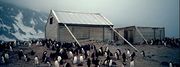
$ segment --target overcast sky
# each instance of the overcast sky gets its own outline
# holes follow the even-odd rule
[[[112,22],[115,26],[116,27],[122,27],[135,25],[137,26],[141,26],[160,27],[165,27],[166,35],[166,36],[171,37],[178,37],[179,33],[179,0],[2,0],[19,6],[25,7],[36,10],[45,11],[43,12],[48,12],[52,9],[57,10],[65,10],[83,12],[96,12],[101,13]]]

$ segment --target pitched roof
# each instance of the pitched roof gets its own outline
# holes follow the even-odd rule
[[[72,24],[83,24],[87,25],[85,24],[90,25],[114,25],[110,22],[108,22],[108,20],[99,13],[85,13],[77,12],[63,11],[55,11],[55,13],[57,17],[60,21],[59,23]]]

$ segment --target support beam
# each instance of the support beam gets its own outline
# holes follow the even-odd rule
[[[120,34],[111,26],[110,27],[110,22],[107,18],[103,17],[105,16],[99,15],[104,18],[108,23],[105,24],[109,25],[110,28],[116,33],[125,41],[133,48],[137,51],[140,51],[136,48],[128,41]]]
[[[65,23],[64,25],[73,38],[78,44],[80,46],[81,46],[79,42],[73,34],[69,28]]]
[[[136,31],[137,31],[146,43],[148,46],[148,43],[144,36],[143,35],[137,27],[135,26]]]

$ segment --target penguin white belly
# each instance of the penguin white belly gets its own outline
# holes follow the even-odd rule
[[[60,62],[62,58],[60,57],[62,56],[58,56],[57,61]]]
[[[113,66],[112,65],[112,60],[110,60],[109,63],[109,67]]]
[[[73,56],[73,54],[70,50],[69,52],[70,58],[74,57]]]
[[[82,55],[81,57],[80,55],[80,62],[83,63],[83,59],[84,60]]]
[[[9,59],[9,56],[6,52],[5,57],[7,59]]]
[[[56,60],[54,64],[56,66],[54,67],[59,67],[59,64],[57,60]]]
[[[73,63],[76,64],[77,63],[77,59],[76,55],[73,59]]]
[[[134,61],[131,61],[130,63],[130,67],[134,67]]]
[[[39,61],[37,57],[35,57],[34,61],[35,59],[35,64],[39,64]]]

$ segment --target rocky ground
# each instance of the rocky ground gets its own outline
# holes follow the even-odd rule
[[[180,63],[180,50],[179,48],[167,47],[163,46],[165,45],[133,45],[140,51],[136,52],[136,56],[134,62],[135,60],[135,67],[168,67],[168,63],[171,62],[175,65],[179,65]],[[38,45],[33,44],[31,47],[29,47],[26,45],[24,45],[13,48],[14,51],[13,52],[9,52],[10,58],[9,63],[7,64],[0,64],[0,67],[34,67],[34,58],[36,55],[40,58],[41,58],[43,51],[48,51],[48,56],[50,53],[55,51],[50,50],[45,47]],[[112,45],[108,45],[101,43],[93,43],[97,48],[101,47],[101,46],[105,48],[105,47],[109,47],[110,51],[113,53],[119,48],[122,52],[126,52],[125,48],[126,49],[130,49],[130,53],[135,52],[133,48],[128,45],[122,45],[116,46]],[[23,49],[25,54],[27,54],[32,50],[33,50],[37,53],[34,56],[28,55],[29,56],[31,60],[29,62],[25,62],[22,58],[22,60],[18,60],[17,51],[17,50],[22,49]],[[121,60],[117,60],[113,59],[113,61],[117,63],[116,67],[121,67],[122,63],[122,58],[119,59]],[[71,63],[71,66],[74,67],[79,67],[75,64],[72,64],[72,59],[69,59],[64,61]],[[48,65],[44,63],[41,63],[37,66],[40,67],[48,67]],[[141,55],[141,51],[144,50],[146,55],[146,57],[144,57]],[[128,59],[126,63],[125,67],[129,67],[129,64],[130,60]],[[86,63],[86,59],[83,66],[80,66],[82,67],[87,67]],[[100,60],[104,60],[106,58],[102,56],[101,55]],[[54,61],[51,61],[52,65],[52,67],[54,66]],[[94,67],[94,65],[90,65],[93,67]],[[100,67],[105,67],[101,65]],[[59,66],[62,67],[63,67],[63,65]],[[179,66],[174,66],[177,67]],[[40,60],[41,62],[41,59]]]

